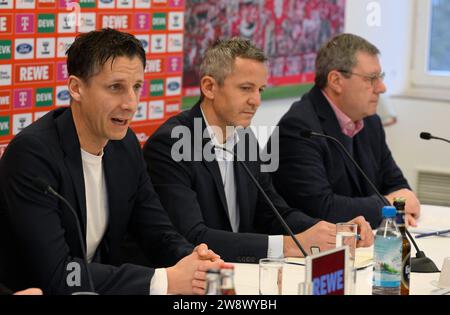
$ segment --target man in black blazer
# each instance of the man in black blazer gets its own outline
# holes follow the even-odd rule
[[[274,186],[291,206],[302,208],[310,215],[334,222],[345,221],[355,216],[363,215],[375,229],[380,224],[382,203],[371,188],[336,144],[322,138],[305,139],[300,136],[301,130],[310,130],[335,137],[347,148],[380,192],[391,202],[396,197],[402,196],[406,198],[407,223],[413,226],[420,213],[420,204],[393,158],[385,140],[385,134],[379,117],[375,114],[379,95],[386,90],[378,57],[379,51],[376,47],[362,38],[351,34],[341,34],[332,39],[321,48],[316,59],[316,84],[301,100],[295,103],[279,122],[279,168],[273,175]]]
[[[201,99],[191,110],[183,112],[164,123],[150,138],[144,147],[144,154],[153,183],[163,205],[177,229],[190,241],[195,244],[205,242],[226,261],[257,262],[260,258],[270,256],[299,256],[300,252],[289,237],[283,236],[285,232],[261,194],[245,172],[242,162],[246,164],[307,251],[313,246],[327,249],[335,246],[335,225],[306,216],[299,210],[290,208],[273,188],[269,174],[264,172],[255,136],[248,127],[255,112],[260,104],[260,94],[267,82],[267,71],[264,53],[246,40],[235,38],[229,40],[219,41],[206,52],[201,68]],[[354,220],[360,225],[362,233],[361,245],[371,245],[373,237],[367,223],[362,217]],[[211,144],[232,150],[246,161],[237,163],[231,154],[213,148]]]
[[[203,244],[195,249],[174,229],[155,192],[148,176],[139,143],[129,125],[137,106],[144,78],[145,53],[139,41],[131,35],[108,29],[79,35],[68,51],[68,86],[71,97],[71,106],[52,111],[25,129],[11,141],[0,162],[0,269],[4,271],[4,283],[14,291],[28,287],[41,287],[45,294],[66,294],[90,290],[87,273],[82,262],[83,254],[79,241],[85,244],[89,263],[87,267],[92,275],[94,290],[101,294],[182,294],[203,293],[206,268],[221,266],[221,260]],[[174,266],[159,269],[129,264],[119,265],[121,255],[120,248],[126,232],[134,235],[154,266]],[[76,211],[76,218],[62,202],[50,195],[45,194],[32,183],[35,178],[41,178],[69,201]],[[83,240],[78,239],[77,224],[81,226]]]

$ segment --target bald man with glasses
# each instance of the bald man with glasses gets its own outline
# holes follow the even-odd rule
[[[329,41],[319,50],[316,61],[316,75],[314,87],[289,109],[279,122],[279,137],[272,136],[271,141],[279,141],[279,168],[273,175],[274,184],[279,192],[292,207],[304,210],[309,215],[335,223],[345,221],[362,214],[374,229],[381,221],[381,209],[383,205],[369,185],[336,145],[323,138],[315,138],[307,139],[300,136],[300,130],[310,130],[335,137],[343,144],[383,195],[392,203],[395,197],[406,197],[406,223],[415,226],[420,213],[420,204],[393,158],[385,140],[385,135],[380,118],[376,114],[379,97],[387,90],[383,80],[385,75],[381,68],[378,56],[380,52],[375,46],[359,36],[348,34],[340,34]]]

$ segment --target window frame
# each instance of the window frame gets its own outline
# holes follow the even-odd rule
[[[450,98],[450,72],[431,72],[427,71],[429,60],[431,25],[431,20],[432,0],[416,0],[415,7],[415,27],[413,57],[412,63],[411,88],[418,91],[430,90],[434,90],[441,96],[445,96],[445,98]]]

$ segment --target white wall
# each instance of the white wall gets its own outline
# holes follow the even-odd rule
[[[414,1],[410,0],[381,0],[377,1],[363,0],[347,0],[345,26],[346,32],[357,34],[367,39],[376,45],[382,53],[382,64],[387,76],[385,81],[388,87],[388,95],[397,95],[402,94],[409,84],[409,72],[412,48]],[[395,159],[404,172],[412,187],[416,189],[417,179],[417,171],[420,169],[450,172],[450,145],[443,143],[420,140],[418,136],[421,131],[426,131],[439,136],[450,138],[450,102],[391,97],[387,101],[394,106],[398,116],[398,121],[396,125],[386,128],[387,140]],[[280,99],[282,100],[263,102],[253,121],[253,125],[276,125],[279,119],[296,99]],[[260,140],[264,144],[264,138]]]

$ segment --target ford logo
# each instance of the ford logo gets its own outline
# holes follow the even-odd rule
[[[180,86],[181,85],[177,82],[170,82],[168,85],[168,89],[172,91],[173,91],[177,90]]]
[[[140,39],[140,41],[144,49],[148,47],[148,41],[144,39]]]
[[[16,48],[16,51],[20,54],[26,54],[31,52],[33,48],[30,44],[25,43],[21,43],[23,44],[19,44]]]
[[[101,0],[99,1],[105,4],[108,4],[113,2],[113,0]]]
[[[69,94],[68,90],[64,90],[60,91],[57,95],[57,98],[60,100],[65,101],[69,99],[70,98],[70,94]]]

